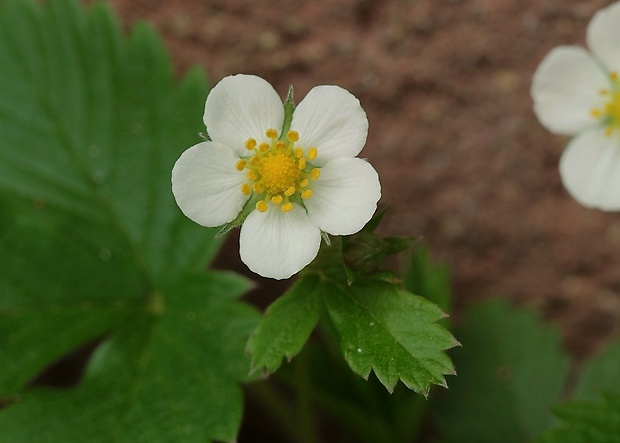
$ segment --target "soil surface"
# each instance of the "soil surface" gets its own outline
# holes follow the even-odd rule
[[[495,295],[538,308],[542,315],[562,328],[567,346],[576,356],[585,356],[618,332],[620,305],[620,216],[580,207],[562,187],[557,164],[567,139],[550,134],[535,120],[529,91],[533,72],[546,53],[558,44],[584,44],[587,22],[598,9],[612,2],[600,0],[317,0],[304,3],[290,0],[251,1],[247,0],[111,0],[127,27],[138,20],[150,20],[163,36],[179,75],[195,64],[204,68],[212,85],[227,74],[252,73],[267,79],[283,97],[289,84],[294,84],[297,102],[316,84],[338,84],[359,97],[371,123],[368,141],[362,154],[378,169],[383,189],[381,204],[391,207],[381,230],[386,234],[422,237],[430,244],[433,257],[450,265],[458,312],[476,300]],[[220,262],[241,270],[234,237]],[[264,282],[264,288],[279,288],[278,283]]]

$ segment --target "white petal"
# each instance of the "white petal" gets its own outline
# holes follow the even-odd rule
[[[320,178],[311,184],[313,195],[304,202],[311,220],[324,231],[334,235],[348,235],[359,231],[370,219],[374,213],[381,195],[381,189],[377,173],[371,165],[364,160],[357,158],[342,158],[330,161],[322,168]]]
[[[617,133],[607,137],[602,129],[586,131],[573,139],[569,144],[561,157],[560,166],[560,171],[563,182],[570,194],[583,206],[610,211],[620,210],[620,137]]]
[[[262,276],[277,279],[286,279],[298,272],[311,262],[316,256],[320,247],[321,237],[319,228],[311,222],[305,210],[296,203],[290,212],[284,213],[276,206],[269,204],[269,210],[263,213],[256,210],[250,213],[242,226],[240,234],[240,255],[243,262],[254,272]]]
[[[609,71],[615,71],[620,74],[620,1],[609,6],[598,11],[589,23],[587,31],[587,39],[588,45],[594,54],[597,55]]]
[[[346,90],[337,86],[324,85],[313,88],[299,104],[294,112],[291,128],[299,133],[300,138],[298,145],[304,149],[316,147],[319,153],[313,163],[320,166],[335,158],[346,157],[355,157],[362,149],[366,141],[368,129],[368,121],[358,99]]]
[[[240,189],[246,178],[244,174],[236,170],[235,166],[239,158],[231,148],[220,143],[212,142],[204,142],[193,146],[185,151],[174,165],[172,172],[172,191],[179,207],[186,216],[201,225],[209,227],[219,226],[232,220],[239,214],[249,196],[243,195]]]
[[[534,103],[534,110],[540,121],[551,132],[568,135],[573,135],[597,121],[590,115],[593,108],[602,108],[604,101],[600,94],[601,90],[609,87],[608,79],[603,71],[585,49],[574,46],[562,46],[556,48],[549,53],[541,63],[534,75],[531,92]]]
[[[256,139],[258,143],[268,140],[265,135],[266,130],[271,128],[281,131],[284,117],[283,104],[277,93],[268,82],[258,76],[238,74],[238,75],[225,77],[211,90],[207,98],[205,107],[204,120],[208,133],[212,140],[226,144],[235,150],[240,157],[248,154],[245,148],[245,141],[250,138]]]

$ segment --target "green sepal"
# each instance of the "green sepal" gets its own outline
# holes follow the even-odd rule
[[[398,253],[410,247],[414,241],[412,238],[404,237],[390,237],[384,238],[372,231],[366,231],[364,230],[349,238],[344,249],[343,260],[347,266],[362,274],[368,274],[377,271],[388,256]]]
[[[215,236],[217,239],[224,236],[233,229],[241,226],[250,213],[254,210],[257,202],[262,199],[261,195],[253,193],[247,201],[242,210],[235,219],[229,222],[222,226],[220,230]]]
[[[284,139],[290,128],[295,107],[294,98],[294,90],[292,85],[289,86],[287,97],[284,103],[284,119],[283,124],[282,131],[280,135],[280,140]]]

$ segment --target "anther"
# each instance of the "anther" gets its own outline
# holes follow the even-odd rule
[[[264,192],[264,188],[259,184],[261,183],[254,183],[252,187],[255,193],[259,194],[263,192]]]
[[[281,141],[279,141],[275,143],[275,148],[278,149],[282,150],[286,148],[286,146],[285,142]]]
[[[312,160],[315,159],[318,153],[317,148],[313,147],[309,149],[308,154],[308,159]]]
[[[241,186],[241,190],[242,194],[246,195],[250,195],[250,194],[252,191],[251,186],[246,183],[245,183]]]
[[[300,194],[302,199],[306,199],[310,198],[313,194],[312,190],[309,189]]]
[[[268,206],[266,202],[262,200],[256,203],[256,209],[261,212],[265,212],[268,210]]]
[[[591,110],[591,116],[595,118],[597,118],[601,117],[602,113],[600,109],[595,108]]]
[[[260,160],[258,156],[254,156],[250,161],[251,166],[252,165],[256,165]]]
[[[297,131],[291,130],[287,132],[287,139],[292,142],[297,142],[299,139],[299,135]]]
[[[306,166],[306,159],[304,158],[300,158],[298,162],[298,166],[299,170],[303,170]]]
[[[293,208],[293,204],[289,202],[290,203],[283,204],[281,207],[281,211],[287,213],[285,212],[290,212]]]
[[[321,172],[319,168],[313,168],[310,173],[311,177],[313,180],[317,180],[319,177]]]
[[[236,169],[239,171],[243,171],[243,168],[244,170],[247,164],[247,161],[245,160],[239,160],[236,164]]]
[[[282,203],[283,199],[284,198],[280,195],[276,195],[278,196],[274,196],[271,198],[271,202],[274,204],[278,204]]]
[[[308,179],[305,178],[303,179],[299,182],[299,187],[303,188],[307,186],[308,184]]]
[[[270,148],[269,144],[263,142],[263,143],[260,144],[258,149],[260,149],[258,150],[264,153],[267,152]]]
[[[267,129],[266,134],[267,138],[272,139],[276,139],[278,136],[278,134],[276,130],[271,128],[269,129]]]
[[[284,193],[284,195],[288,197],[292,196],[296,191],[295,187],[290,186]]]
[[[303,150],[300,148],[296,148],[294,151],[296,157],[298,158],[302,158],[303,156]]]
[[[257,178],[257,176],[255,172],[251,170],[247,173],[248,180],[249,179],[255,181]]]
[[[246,140],[245,145],[246,149],[248,150],[252,150],[256,147],[257,143],[255,139],[251,138],[250,138]]]

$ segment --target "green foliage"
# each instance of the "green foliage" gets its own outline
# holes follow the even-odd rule
[[[562,426],[548,431],[534,442],[539,443],[615,443],[620,442],[620,395],[606,395],[602,401],[596,402],[571,402],[557,407],[555,412],[562,422]]]
[[[337,241],[323,253],[314,266],[303,275],[297,285],[269,308],[265,317],[252,335],[249,350],[254,353],[253,358],[254,368],[274,372],[284,358],[290,359],[299,352],[317,322],[320,312],[326,313],[323,318],[330,323],[346,360],[353,371],[365,379],[373,370],[381,382],[391,393],[399,379],[412,390],[427,395],[432,384],[446,386],[444,375],[454,373],[452,363],[443,351],[459,344],[449,332],[436,322],[446,316],[437,306],[425,299],[398,288],[393,282],[384,280],[382,274],[362,274],[342,266],[342,242]],[[357,241],[355,236],[346,244],[359,246],[368,233],[361,233],[361,241]]]
[[[170,191],[170,170],[181,152],[197,139],[206,89],[202,74],[194,70],[175,86],[167,53],[150,27],[141,24],[125,39],[106,5],[96,4],[87,12],[72,0],[53,0],[43,5],[26,1],[8,0],[0,4],[0,182],[0,396],[11,404],[0,413],[0,441],[155,441],[234,440],[241,419],[242,401],[238,383],[247,377],[249,362],[243,352],[245,339],[256,323],[257,313],[234,299],[249,287],[244,279],[225,273],[201,273],[219,247],[213,233],[188,221],[176,207]],[[59,390],[28,386],[29,381],[50,364],[73,349],[95,339],[102,340],[88,364],[82,381],[75,389]]]
[[[527,442],[552,423],[550,407],[559,401],[569,368],[569,360],[561,350],[559,338],[555,330],[540,323],[532,312],[524,309],[509,308],[504,302],[493,301],[472,309],[468,315],[465,327],[457,332],[463,347],[454,353],[454,360],[460,374],[451,384],[450,388],[439,400],[435,414],[443,435],[445,442],[474,443],[508,443]]]
[[[311,275],[298,281],[291,289],[269,306],[261,322],[252,334],[248,342],[247,351],[252,354],[252,368],[263,369],[268,373],[275,372],[280,366],[283,358],[290,360],[299,353],[307,341],[319,318],[321,306],[320,305],[319,280],[317,276]]]
[[[415,243],[415,245],[406,266],[403,278],[403,284],[404,288],[413,293],[421,295],[434,303],[445,312],[450,312],[452,302],[451,298],[450,279],[448,269],[443,265],[434,263],[430,260],[428,249],[422,242]]]

